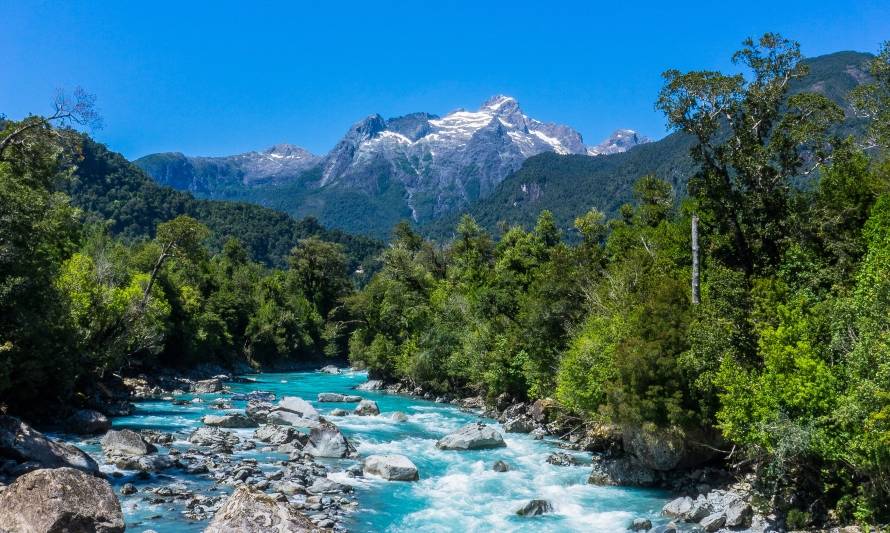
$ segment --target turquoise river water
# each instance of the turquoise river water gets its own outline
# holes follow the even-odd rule
[[[419,482],[399,482],[370,478],[349,478],[343,471],[357,460],[319,460],[333,467],[330,478],[354,487],[359,506],[344,524],[351,531],[473,532],[477,531],[520,532],[581,531],[591,533],[625,531],[634,517],[649,517],[655,525],[663,522],[658,513],[669,497],[663,492],[628,488],[600,487],[586,484],[589,466],[557,466],[546,463],[547,456],[559,449],[555,440],[535,440],[524,434],[504,433],[507,448],[466,452],[438,450],[434,443],[444,435],[481,417],[449,405],[379,392],[360,391],[360,396],[377,401],[382,415],[331,417],[362,456],[377,453],[398,453],[407,456],[419,467]],[[208,477],[172,470],[143,479],[129,471],[111,479],[116,491],[129,481],[141,489],[135,496],[120,497],[129,531],[186,532],[201,531],[208,523],[187,521],[180,508],[167,504],[153,505],[138,494],[145,488],[179,483],[198,493],[211,495],[230,492],[231,487],[217,486]],[[280,396],[299,396],[313,403],[322,415],[350,404],[328,404],[315,401],[319,392],[353,393],[353,388],[367,379],[366,373],[348,371],[335,376],[317,371],[250,375],[256,382],[230,384],[232,392],[271,391]],[[172,446],[188,448],[187,435],[201,424],[202,416],[213,411],[208,403],[222,395],[204,394],[202,404],[174,405],[168,401],[137,402],[134,415],[113,420],[115,428],[149,429],[175,433],[177,440]],[[552,514],[535,517],[520,517],[514,512],[530,499],[549,499],[555,508]],[[255,450],[234,453],[236,458],[256,458],[261,465],[287,459],[287,455]],[[74,442],[102,462],[98,441],[91,439]],[[509,472],[495,473],[491,465],[498,459],[510,464]],[[408,415],[408,422],[395,422],[386,415],[398,410]],[[246,438],[254,430],[232,430]],[[589,454],[577,453],[577,458],[589,463]],[[245,402],[235,402],[232,407],[243,410]],[[494,420],[483,420],[503,431]],[[112,473],[113,467],[105,465],[102,469]]]

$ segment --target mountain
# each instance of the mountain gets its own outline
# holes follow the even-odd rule
[[[660,140],[635,146],[625,152],[588,157],[579,155],[541,154],[527,159],[518,171],[505,178],[490,195],[465,209],[458,210],[423,226],[424,233],[440,239],[450,238],[459,219],[466,212],[491,232],[496,233],[502,223],[532,227],[540,211],[546,209],[552,211],[563,229],[571,231],[574,219],[594,206],[609,216],[616,216],[621,205],[632,200],[632,185],[642,176],[652,174],[671,183],[678,197],[685,195],[688,177],[696,170],[689,153],[694,140],[684,133],[672,133]],[[790,88],[790,93],[809,92],[822,93],[846,109],[846,120],[836,129],[839,135],[860,135],[864,130],[864,121],[853,114],[848,97],[849,91],[869,79],[867,63],[874,57],[870,54],[846,51],[805,59],[810,72],[802,78],[794,81]],[[619,143],[618,130],[612,143],[608,140],[602,146]],[[621,140],[630,139],[629,131]]]
[[[285,213],[249,203],[196,199],[192,194],[158,184],[139,168],[103,145],[84,135],[79,151],[79,162],[71,178],[62,182],[61,187],[71,198],[72,203],[84,211],[88,220],[107,225],[111,232],[126,240],[137,241],[152,238],[157,224],[184,214],[194,217],[211,229],[210,248],[218,251],[229,237],[237,237],[254,258],[271,266],[285,267],[291,249],[303,238],[314,237],[342,244],[353,269],[363,265],[366,272],[382,248],[382,242],[367,237],[351,235],[336,229],[325,228],[314,218],[296,220]],[[286,158],[286,149],[275,152]]]
[[[588,147],[587,154],[592,156],[616,154],[624,152],[641,144],[652,142],[649,138],[629,129],[618,129],[609,137],[599,144],[594,146]]]
[[[330,152],[321,158],[291,145],[279,145],[264,151],[225,157],[188,157],[180,153],[153,154],[134,161],[158,182],[206,198],[237,199],[276,208],[298,216],[316,216],[327,225],[384,237],[398,220],[409,218],[420,224],[469,206],[490,195],[505,177],[519,169],[527,158],[546,152],[560,154],[617,153],[647,140],[631,130],[620,130],[598,146],[586,147],[579,132],[566,125],[543,122],[525,115],[515,98],[501,95],[490,98],[476,111],[457,110],[442,116],[420,112],[387,119],[375,113],[354,124]]]

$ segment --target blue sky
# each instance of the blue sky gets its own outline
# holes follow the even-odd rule
[[[517,97],[527,114],[539,119],[569,124],[579,130],[587,143],[596,143],[617,127],[630,127],[656,138],[664,134],[664,119],[652,108],[664,69],[733,69],[728,59],[744,37],[774,30],[800,41],[804,54],[811,56],[842,50],[876,51],[880,41],[890,39],[890,9],[886,0],[849,2],[831,0],[716,2],[585,1],[581,2],[344,2],[133,2],[0,0],[0,111],[13,118],[46,111],[54,88],[81,86],[96,94],[106,127],[93,135],[132,159],[156,151],[181,151],[191,155],[227,155],[289,141],[321,154],[331,148],[353,122],[376,111],[386,118],[418,110],[442,114],[459,107],[475,108],[490,95],[504,93]]]

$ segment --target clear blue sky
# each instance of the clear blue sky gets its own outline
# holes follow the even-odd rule
[[[289,141],[321,154],[331,148],[353,122],[376,111],[386,118],[418,110],[442,114],[459,107],[474,108],[489,96],[500,92],[516,96],[527,113],[542,120],[566,123],[579,130],[587,143],[596,143],[617,127],[630,127],[657,138],[664,134],[664,119],[652,108],[663,69],[732,69],[728,58],[744,37],[774,30],[800,41],[805,54],[812,56],[840,50],[876,51],[880,41],[890,39],[890,5],[887,1],[787,0],[694,3],[686,1],[474,2],[419,1],[407,2],[200,2],[58,1],[0,0],[0,111],[12,118],[46,111],[54,88],[79,85],[96,94],[106,126],[94,136],[132,159],[156,151],[181,151],[191,155],[226,155]]]

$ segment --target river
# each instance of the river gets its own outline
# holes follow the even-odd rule
[[[625,532],[632,519],[646,516],[655,524],[666,522],[658,514],[668,499],[667,493],[653,490],[594,486],[586,483],[589,466],[555,466],[546,462],[547,455],[559,450],[556,440],[535,440],[526,434],[504,433],[507,448],[466,452],[438,450],[434,443],[444,435],[481,417],[449,405],[379,392],[360,391],[361,396],[378,402],[381,416],[354,416],[330,417],[363,457],[373,453],[400,453],[410,458],[420,470],[419,482],[386,481],[374,478],[350,478],[342,471],[357,460],[319,460],[332,467],[331,479],[354,486],[358,507],[343,524],[351,531],[433,532],[512,531],[544,532],[549,531]],[[183,514],[183,504],[154,504],[146,500],[143,489],[178,483],[197,493],[219,494],[232,488],[216,484],[206,475],[190,475],[180,470],[170,470],[149,477],[118,471],[106,464],[102,469],[115,475],[111,480],[117,493],[124,483],[132,483],[140,489],[136,494],[120,497],[129,531],[155,530],[159,533],[202,531],[208,521],[189,521]],[[280,396],[299,396],[312,402],[322,415],[354,404],[314,402],[320,392],[355,394],[354,387],[368,379],[365,373],[348,371],[335,376],[317,371],[250,375],[251,383],[230,383],[232,392],[271,391]],[[169,401],[137,402],[133,415],[113,420],[114,428],[151,429],[175,433],[177,440],[171,446],[186,449],[188,433],[201,426],[202,415],[220,412],[209,407],[212,400],[227,396],[215,394],[188,395],[177,398],[190,400],[198,395],[204,402],[178,406]],[[262,467],[273,468],[272,462],[288,459],[283,453],[261,451],[262,443],[254,450],[236,452],[236,459],[256,459]],[[537,517],[519,517],[515,511],[531,499],[550,499],[555,512]],[[96,439],[74,441],[102,464],[101,450]],[[504,460],[511,469],[500,474],[491,468],[495,460]],[[400,423],[387,416],[396,410],[407,414],[408,420]],[[231,430],[248,439],[254,430]],[[589,464],[589,454],[574,453],[579,460]],[[232,406],[243,411],[246,402],[234,401]],[[494,420],[485,420],[504,432]]]

